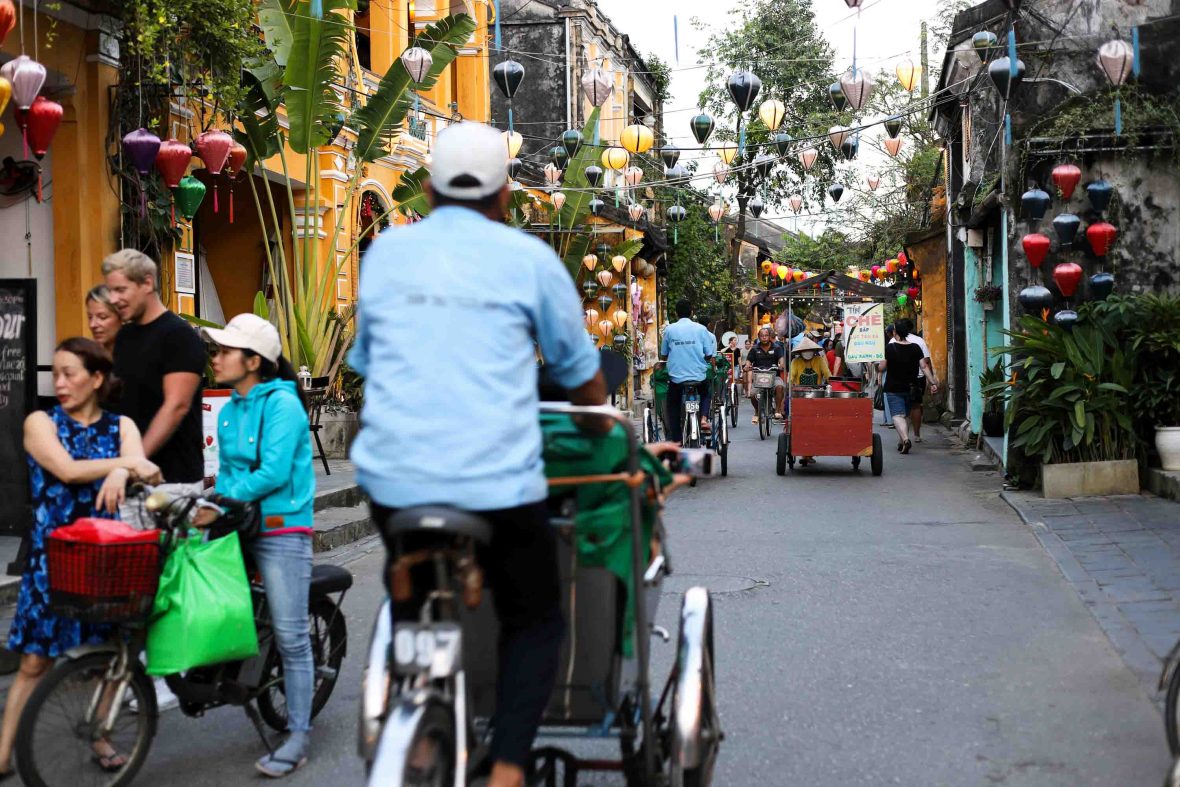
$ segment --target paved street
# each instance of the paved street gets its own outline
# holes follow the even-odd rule
[[[676,497],[668,516],[676,573],[669,583],[661,618],[672,627],[680,590],[700,582],[715,587],[720,705],[727,736],[715,783],[724,787],[763,785],[1157,785],[1168,765],[1160,715],[1084,605],[1026,526],[997,495],[998,481],[991,473],[971,473],[968,460],[932,428],[911,457],[897,456],[887,431],[885,475],[851,474],[846,460],[822,459],[818,468],[783,479],[773,475],[773,443],[757,441],[746,411],[732,448],[729,478],[707,479]],[[215,785],[253,783],[252,761],[261,748],[241,712],[221,710],[200,721],[168,712],[138,784]],[[358,784],[362,773],[353,751],[360,655],[378,597],[379,546],[371,543],[346,555],[360,582],[347,601],[351,651],[339,686],[316,729],[314,760],[290,785]],[[672,646],[656,645],[657,675],[666,675]],[[585,780],[583,784],[618,784],[617,780]]]

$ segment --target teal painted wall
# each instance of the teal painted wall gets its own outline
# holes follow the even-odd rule
[[[991,278],[984,282],[983,249],[964,248],[964,280],[965,284],[968,392],[968,415],[972,432],[979,433],[982,429],[983,400],[978,376],[996,361],[990,350],[1006,344],[1006,337],[1002,332],[1010,318],[1008,300],[1005,296],[989,310],[974,299],[975,290],[984,284],[997,284],[1007,290],[1006,244],[1002,242],[1007,233],[1002,223],[998,233],[992,230],[991,245],[993,252]]]

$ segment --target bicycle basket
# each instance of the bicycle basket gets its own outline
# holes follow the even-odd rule
[[[777,375],[772,372],[752,372],[753,384],[753,388],[760,389],[774,388],[776,384],[775,381]]]
[[[58,528],[49,535],[47,543],[50,606],[56,614],[92,623],[114,623],[144,618],[150,612],[158,586],[161,567],[161,554],[158,530],[139,531],[122,522],[98,519],[79,519],[73,524]]]

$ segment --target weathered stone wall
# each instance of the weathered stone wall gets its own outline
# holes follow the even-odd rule
[[[512,101],[515,129],[525,137],[520,156],[528,161],[530,168],[543,168],[548,152],[566,128],[567,105],[565,22],[549,4],[535,0],[503,0],[501,5],[503,46],[508,50],[504,56],[492,54],[492,65],[509,56],[521,63],[526,70],[525,79]],[[493,84],[492,93],[492,120],[498,128],[507,129],[507,100]]]

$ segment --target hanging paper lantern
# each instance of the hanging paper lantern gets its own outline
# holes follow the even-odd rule
[[[1054,218],[1052,224],[1059,241],[1062,246],[1068,246],[1072,244],[1080,228],[1080,220],[1076,215],[1065,213]]]
[[[520,87],[525,75],[525,69],[522,64],[512,59],[508,59],[495,65],[492,69],[492,78],[507,99],[511,99]]]
[[[598,303],[601,311],[604,315],[608,311],[612,303],[612,298],[608,295],[603,295],[598,298],[597,304]]]
[[[605,202],[598,198],[592,198],[588,204],[588,208],[593,216],[598,217],[605,206]]]
[[[723,162],[718,162],[713,169],[713,177],[716,183],[720,185],[724,183],[727,177],[729,170]]]
[[[758,154],[753,163],[755,170],[759,176],[764,179],[769,177],[776,162],[776,158],[768,154]]]
[[[225,165],[234,142],[232,137],[226,132],[218,130],[208,130],[198,135],[195,141],[198,156],[202,159],[208,172],[215,176],[220,174]]]
[[[854,112],[860,112],[868,102],[874,86],[871,74],[864,68],[854,67],[841,76],[840,82],[842,90]]]
[[[841,146],[852,134],[851,128],[837,125],[830,128],[828,134],[828,138],[833,148],[839,151]]]
[[[847,6],[851,9],[860,9],[862,2],[862,0],[845,0]]]
[[[828,88],[829,96],[837,112],[842,112],[848,106],[848,100],[844,94],[842,84],[838,81],[831,84]]]
[[[523,142],[523,137],[520,133],[512,130],[502,132],[502,138],[504,139],[508,155],[508,158],[517,158],[522,148]]]
[[[570,159],[570,154],[564,146],[560,145],[550,148],[550,161],[556,166],[564,170],[567,166]]]
[[[878,278],[878,272],[882,269],[877,265],[873,265],[870,270],[871,278]]]
[[[906,59],[897,65],[895,70],[898,79],[901,85],[906,91],[913,92],[919,85],[922,72],[921,65],[915,65],[912,60]]]
[[[646,210],[639,202],[632,202],[628,208],[628,212],[629,216],[633,222],[637,223],[644,217]]]
[[[616,301],[623,303],[627,292],[627,286],[621,282],[615,284],[610,288]]]
[[[1126,82],[1132,71],[1134,58],[1134,50],[1131,44],[1122,40],[1113,40],[1105,43],[1099,48],[1097,58],[1098,65],[1112,86],[1119,87]]]
[[[903,127],[903,118],[897,114],[886,119],[883,124],[888,137],[894,139],[898,137]]]
[[[160,172],[165,185],[171,189],[177,188],[192,158],[192,153],[189,146],[173,138],[161,143],[155,162],[156,167]]]
[[[184,218],[191,221],[196,214],[204,198],[206,191],[206,186],[197,178],[186,175],[180,181],[174,192],[176,207]]]
[[[1053,293],[1046,287],[1035,285],[1022,289],[1018,295],[1018,300],[1025,312],[1039,317],[1044,309],[1051,309],[1054,303]]]
[[[602,181],[603,175],[603,169],[595,165],[588,165],[583,172],[583,173],[589,185],[593,188],[597,188]]]
[[[518,177],[523,165],[519,158],[513,158],[508,160],[506,166],[508,178],[514,180]]]
[[[1112,197],[1113,192],[1113,188],[1112,184],[1105,180],[1099,180],[1091,183],[1086,186],[1087,197],[1094,211],[1101,213],[1108,207]]]
[[[1050,250],[1051,244],[1050,238],[1042,234],[1034,233],[1023,237],[1021,242],[1026,256],[1031,266],[1036,269],[1041,266]]]
[[[982,63],[987,63],[998,44],[998,38],[996,34],[990,31],[984,31],[976,32],[972,37],[972,47],[978,55]]]
[[[612,321],[617,329],[623,329],[629,319],[629,315],[627,311],[621,309],[616,311],[612,315]]]
[[[700,145],[705,145],[714,130],[714,120],[712,116],[702,111],[701,113],[693,117],[690,122],[691,129],[694,137]]]
[[[638,167],[630,166],[623,171],[623,179],[627,186],[633,188],[639,185],[643,177],[643,170]]]
[[[1094,254],[1099,257],[1106,256],[1118,233],[1117,228],[1109,223],[1103,221],[1088,225],[1086,235]]]
[[[627,167],[630,160],[630,156],[624,148],[617,146],[612,146],[605,149],[601,155],[600,160],[605,168],[614,171],[619,171]]]
[[[562,192],[556,192],[551,196],[552,203],[557,211],[561,211],[566,201],[566,195]]]
[[[910,298],[916,298],[920,293],[920,289],[916,286],[912,286],[907,289],[907,293]]]
[[[125,135],[122,140],[124,154],[141,177],[148,175],[156,159],[161,143],[160,138],[144,128],[140,128]],[[0,100],[0,112],[3,112],[3,102]]]
[[[759,195],[755,195],[753,199],[748,204],[748,208],[752,216],[756,219],[760,218],[761,215],[764,210],[764,203]]]
[[[608,270],[601,270],[594,276],[601,287],[610,287],[614,280],[613,274]]]
[[[888,154],[892,157],[897,157],[903,145],[904,141],[901,137],[884,140],[884,146]]]
[[[595,107],[601,107],[612,93],[614,86],[614,80],[610,74],[600,67],[597,66],[586,71],[583,75],[581,81],[582,88],[591,104]]]
[[[603,319],[598,325],[598,333],[604,338],[609,338],[614,331],[614,326],[611,320]]]
[[[777,272],[777,265],[768,260],[764,260],[761,264],[761,270],[764,276],[770,274],[773,270]]]
[[[718,152],[723,162],[727,165],[732,164],[738,153],[738,146],[733,142],[727,141],[718,146]]]
[[[1034,188],[1025,192],[1021,198],[1023,218],[1033,221],[1038,221],[1044,218],[1051,201],[1050,195],[1042,189]]]
[[[769,131],[775,131],[781,124],[785,116],[786,110],[785,104],[781,101],[777,99],[769,99],[761,103],[758,112],[759,118]]]
[[[31,106],[43,87],[47,74],[45,66],[22,54],[0,66],[0,77],[7,79],[11,86],[12,99],[17,109],[28,110]]]
[[[748,70],[742,69],[734,72],[729,78],[727,85],[730,96],[734,103],[741,112],[747,111],[753,104],[757,97],[762,85],[761,79]]]
[[[672,145],[668,145],[660,148],[660,156],[665,168],[669,169],[676,166],[679,160],[681,153],[679,149]]]
[[[719,223],[724,215],[725,209],[723,205],[719,202],[716,202],[710,205],[707,212],[712,222],[715,224]]]
[[[908,295],[904,293],[898,293],[896,300],[898,305],[903,307],[907,304],[908,300]]]
[[[37,96],[27,114],[26,121],[28,144],[35,157],[39,160],[45,155],[60,125],[63,115],[63,108],[59,103],[49,100],[42,96]]]
[[[1069,309],[1058,311],[1054,318],[1055,323],[1060,327],[1071,332],[1078,321],[1079,317],[1076,311]]]
[[[2,45],[7,35],[14,29],[16,22],[16,14],[14,5],[12,0],[0,0],[0,45]]]
[[[839,202],[845,190],[842,184],[834,183],[828,187],[827,192],[834,202]]]
[[[796,269],[792,271],[792,274],[794,281],[799,282],[803,281],[806,278],[808,278],[808,274],[801,270]]]
[[[402,53],[400,60],[413,81],[420,84],[427,78],[433,64],[433,57],[429,51],[416,45],[408,48]],[[521,69],[521,78],[523,78],[523,69]],[[510,99],[511,93],[506,93]]]
[[[1054,167],[1050,176],[1059,189],[1064,200],[1068,201],[1071,197],[1076,187],[1080,181],[1082,173],[1079,167],[1073,164],[1061,164]]]
[[[899,265],[897,259],[891,259],[886,261],[885,266],[886,273],[891,275],[896,273],[898,269]]]
[[[1098,272],[1091,276],[1089,282],[1090,295],[1097,300],[1105,300],[1113,292],[1115,281],[1113,275],[1107,272]]]
[[[785,156],[788,151],[790,144],[794,141],[792,136],[788,133],[779,131],[773,135],[772,142],[779,156]]]
[[[678,223],[684,219],[687,215],[687,211],[683,206],[677,205],[672,205],[667,210],[667,218],[674,223]]]
[[[780,279],[784,281],[788,279],[793,279],[794,271],[789,267],[781,264],[778,268],[777,274]]]
[[[799,194],[793,194],[788,199],[788,203],[792,211],[797,214],[800,212],[803,204],[803,197]]]
[[[857,155],[859,146],[859,141],[857,135],[853,135],[842,143],[840,147],[840,152],[844,159],[850,161],[855,159]]]
[[[599,286],[596,281],[588,280],[582,284],[582,289],[587,298],[593,298],[597,293],[599,289]]]
[[[1075,293],[1083,275],[1083,270],[1078,264],[1071,262],[1057,264],[1053,272],[1053,278],[1064,298],[1071,298]]]
[[[611,264],[615,271],[621,273],[627,264],[627,258],[622,255],[616,255],[612,257]]]
[[[228,175],[232,177],[236,175],[242,168],[248,156],[248,150],[240,143],[235,141],[232,145],[226,161],[225,169]]]
[[[876,191],[880,184],[880,176],[869,175],[866,179],[868,187],[871,191]]]
[[[543,173],[547,184],[551,186],[555,186],[560,183],[564,171],[551,162],[545,166]]]
[[[584,312],[584,316],[585,322],[588,328],[593,329],[597,324],[600,312],[592,307],[586,309]]]
[[[588,271],[594,271],[599,261],[598,255],[591,253],[586,255],[582,259],[582,263]]]
[[[625,150],[631,154],[639,154],[646,153],[652,146],[654,142],[654,136],[652,130],[646,125],[637,123],[625,127],[620,137],[620,143]]]
[[[684,164],[681,163],[665,171],[665,177],[669,185],[676,186],[682,186],[687,185],[690,179],[690,174]]]
[[[813,167],[818,157],[818,151],[813,147],[809,147],[800,151],[798,155],[800,163],[805,171],[810,171]]]
[[[1010,99],[1012,91],[1022,80],[1025,73],[1025,63],[1021,60],[1017,60],[1015,76],[1010,73],[1010,59],[1005,56],[992,61],[988,67],[988,74],[1001,98],[1005,100]]]

